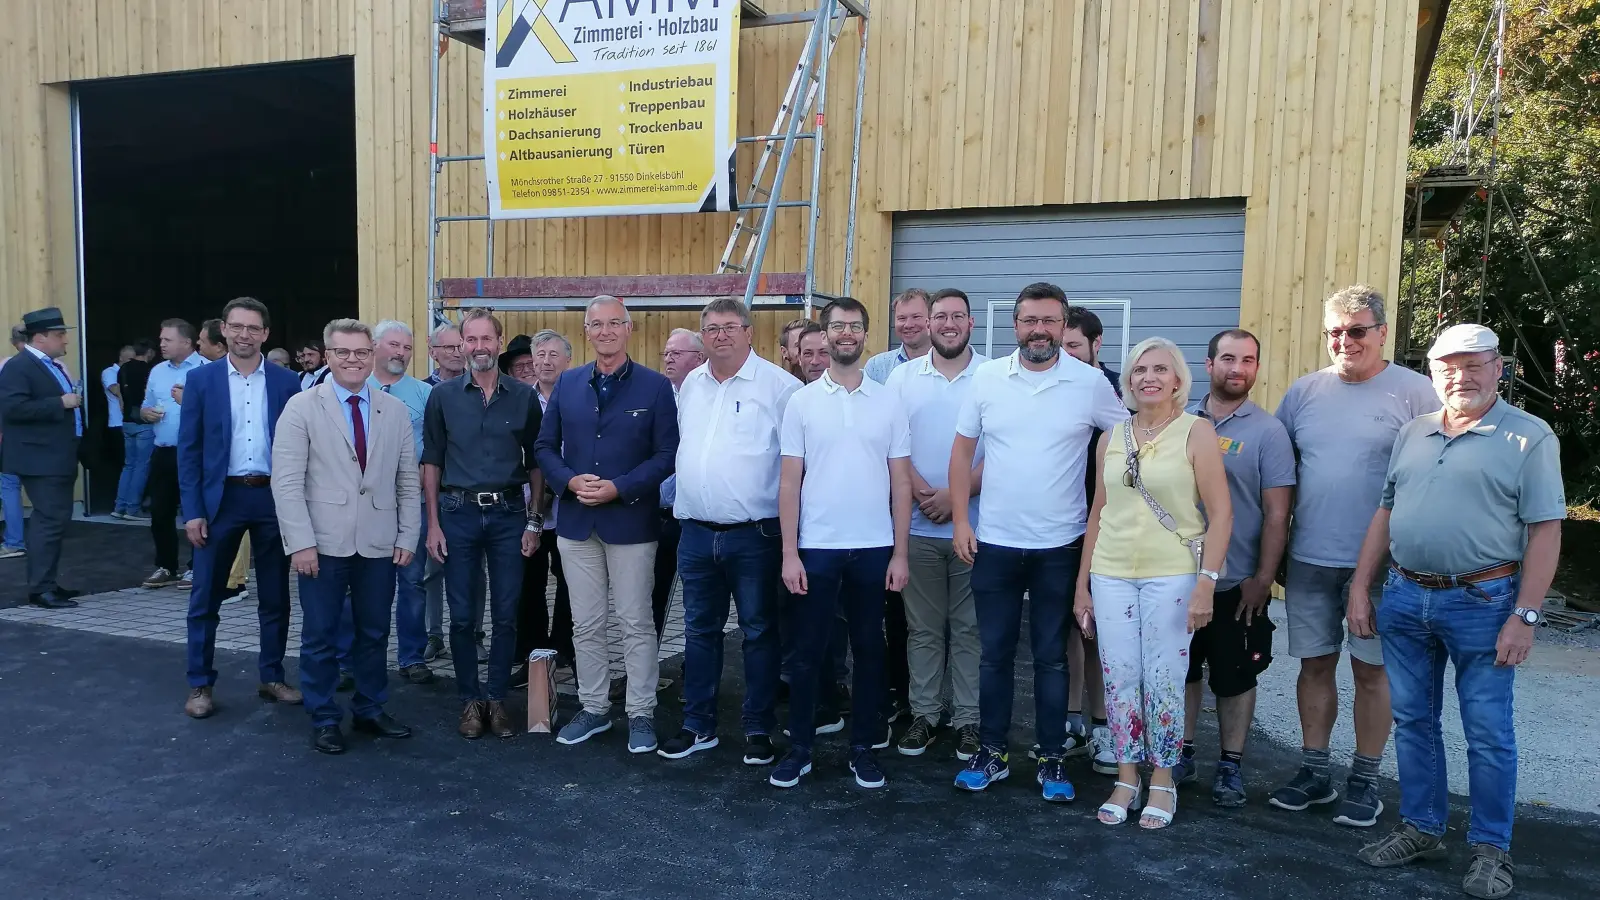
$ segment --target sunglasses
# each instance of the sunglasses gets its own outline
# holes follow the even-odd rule
[[[1353,326],[1346,328],[1337,328],[1325,330],[1324,334],[1332,341],[1338,341],[1345,336],[1356,341],[1364,340],[1368,333],[1376,330],[1380,326],[1375,325],[1371,326]]]

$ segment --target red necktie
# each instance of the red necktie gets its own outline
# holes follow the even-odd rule
[[[353,442],[360,468],[364,472],[367,461],[366,433],[360,409],[361,398],[356,395],[351,395],[346,402],[350,405],[352,413],[353,435]]]

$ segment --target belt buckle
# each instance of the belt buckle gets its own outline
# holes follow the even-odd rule
[[[492,506],[499,502],[500,494],[493,492],[475,492],[475,502],[480,508]],[[488,498],[487,502],[484,498]]]

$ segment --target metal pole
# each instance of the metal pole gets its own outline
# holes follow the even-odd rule
[[[866,75],[868,31],[870,27],[870,16],[865,16],[860,19],[859,37],[861,46],[859,51],[852,145],[852,156],[842,283],[842,294],[852,297],[856,231],[857,225],[861,143]]]
[[[486,229],[487,233],[486,248],[486,277],[492,277],[494,273],[494,256],[495,222],[492,218],[488,218]],[[486,185],[486,209],[488,204],[487,189]]]
[[[87,335],[88,329],[86,292],[82,165],[81,105],[77,89],[72,87],[69,94],[73,180],[75,259],[75,286],[78,329],[78,361],[79,377],[77,386],[82,403],[78,408],[77,414],[86,425],[88,409],[87,404],[89,392],[98,381],[90,378]],[[90,515],[94,481],[94,475],[88,467],[83,467],[84,479],[81,495],[81,511],[84,516]]]
[[[813,294],[815,286],[816,238],[819,217],[820,187],[822,175],[822,163],[826,142],[824,133],[827,80],[832,47],[821,53],[816,98],[814,108],[813,128],[816,138],[812,145],[812,165],[809,207],[807,217],[807,234],[804,297],[805,317],[810,319],[813,308]],[[837,11],[837,0],[824,0],[818,11],[819,22],[826,18],[829,37],[832,35],[832,19]]]
[[[771,194],[768,198],[762,226],[747,272],[747,286],[743,300],[747,307],[752,303],[757,289],[758,276],[761,271],[781,190],[796,142],[795,137],[799,130],[800,115],[791,114],[787,127]],[[816,64],[816,55],[820,48],[822,38],[829,23],[819,10],[809,41],[809,58],[802,74],[801,84],[808,77],[812,67]]]
[[[1494,78],[1491,98],[1491,136],[1486,195],[1483,248],[1480,263],[1480,279],[1476,321],[1480,323],[1484,320],[1484,303],[1487,286],[1487,275],[1493,214],[1498,141],[1506,16],[1506,0],[1499,0],[1496,5],[1498,21],[1494,52]]]
[[[440,167],[438,149],[438,111],[440,87],[440,20],[444,13],[443,0],[436,6],[431,29],[430,66],[429,186],[426,275],[427,317],[427,330],[430,335],[440,317],[437,299],[436,257],[439,226],[437,220],[437,183]],[[429,369],[431,374],[433,367],[430,353]]]

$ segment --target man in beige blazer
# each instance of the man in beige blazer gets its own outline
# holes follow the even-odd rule
[[[409,412],[400,400],[367,385],[373,369],[374,340],[369,326],[350,318],[331,321],[323,332],[331,377],[288,400],[273,439],[272,489],[285,550],[298,577],[302,613],[301,686],[313,725],[312,746],[322,753],[339,754],[346,748],[340,725],[344,714],[334,698],[339,677],[336,637],[347,592],[355,631],[349,659],[356,683],[352,706],[354,730],[391,738],[408,738],[412,732],[382,711],[387,695],[387,643],[398,567],[409,563],[420,537],[420,482]]]

